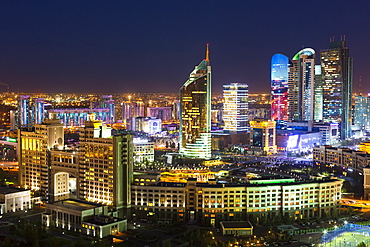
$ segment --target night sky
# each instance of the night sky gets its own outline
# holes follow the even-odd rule
[[[216,0],[208,1],[154,1],[18,1],[2,0],[0,4],[0,82],[10,84],[10,91],[31,93],[36,92],[68,92],[115,93],[138,92],[177,92],[195,66],[205,57],[205,44],[209,43],[213,77],[212,91],[222,92],[222,84],[232,82],[245,82],[249,84],[250,93],[270,92],[270,58],[275,53],[282,53],[292,58],[302,47],[312,47],[318,52],[329,47],[329,38],[333,36],[339,41],[341,35],[346,35],[347,45],[354,60],[354,93],[359,91],[359,79],[362,75],[362,93],[370,92],[370,69],[369,65],[370,43],[370,1],[333,1],[329,0],[293,1],[247,1],[220,1]],[[6,91],[6,87],[0,86],[0,92]]]

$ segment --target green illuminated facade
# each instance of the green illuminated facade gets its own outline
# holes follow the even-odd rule
[[[289,94],[288,99],[288,119],[291,121],[313,121],[314,115],[314,95],[315,63],[315,51],[311,48],[304,48],[297,53],[292,59],[292,64],[289,71],[288,86],[288,90]]]
[[[186,157],[192,158],[209,159],[211,158],[211,132],[210,134],[211,126],[211,68],[208,53],[208,45],[207,47],[206,58],[192,71],[188,79],[180,89],[180,109],[181,113],[180,120],[180,153]]]

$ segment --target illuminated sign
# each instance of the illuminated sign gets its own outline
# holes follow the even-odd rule
[[[18,139],[14,138],[6,137],[6,141],[11,142],[15,142],[16,144],[17,140]]]

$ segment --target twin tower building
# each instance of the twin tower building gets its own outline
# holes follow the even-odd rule
[[[316,64],[316,52],[311,48],[305,48],[300,51],[291,59],[282,54],[276,54],[272,57],[271,66],[271,118],[281,124],[291,121],[308,121],[308,123],[316,122],[331,123],[329,122],[339,123],[341,140],[345,140],[351,136],[351,109],[352,87],[352,73],[353,61],[349,54],[349,49],[347,48],[344,40],[338,41],[331,40],[329,49],[321,50],[319,55],[320,64]]]

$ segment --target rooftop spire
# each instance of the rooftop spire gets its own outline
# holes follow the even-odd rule
[[[206,56],[205,60],[208,61],[209,61],[209,44],[206,44]]]

